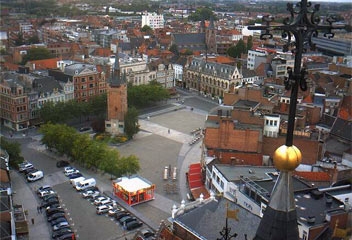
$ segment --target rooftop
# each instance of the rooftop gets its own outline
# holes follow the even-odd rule
[[[131,192],[135,192],[142,189],[151,187],[152,185],[149,181],[138,176],[133,176],[131,177],[122,177],[117,179],[112,183],[118,185],[126,191]]]

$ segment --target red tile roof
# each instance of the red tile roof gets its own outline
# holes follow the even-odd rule
[[[34,70],[38,70],[53,69],[57,68],[57,62],[60,61],[60,58],[51,58],[53,59],[48,59],[36,60],[28,61],[26,65],[33,69]]]
[[[325,172],[301,172],[295,171],[294,174],[305,179],[309,181],[324,181],[329,182],[331,179],[329,174]]]

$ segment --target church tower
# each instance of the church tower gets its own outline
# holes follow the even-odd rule
[[[118,53],[116,53],[115,60],[107,92],[107,119],[105,122],[105,130],[113,135],[116,135],[124,133],[124,119],[128,109],[127,100],[127,85],[125,79],[121,75]]]
[[[209,24],[209,25],[206,29],[206,41],[207,53],[213,54],[211,53],[217,53],[216,35],[216,29],[215,27],[213,18],[211,17]]]

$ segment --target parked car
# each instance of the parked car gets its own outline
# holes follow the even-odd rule
[[[82,197],[85,198],[92,198],[100,194],[100,192],[98,191],[88,190],[90,191],[86,191],[82,193]]]
[[[50,194],[52,195],[48,195],[44,196],[43,201],[43,203],[50,202],[48,201],[53,201],[53,199],[57,199],[55,200],[59,201],[57,194]]]
[[[42,201],[46,201],[51,198],[56,197],[58,197],[57,193],[55,191],[51,191],[49,192],[42,197],[41,196]]]
[[[39,195],[43,192],[46,192],[50,190],[53,190],[51,186],[49,185],[44,185],[40,187],[39,187],[37,191],[38,196]]]
[[[81,127],[79,130],[79,132],[83,133],[84,132],[92,132],[93,131],[91,127]]]
[[[99,206],[101,202],[108,199],[108,197],[102,196],[99,197],[94,200],[94,205],[98,206],[98,204]]]
[[[131,230],[141,227],[143,224],[142,222],[138,221],[132,221],[127,223],[126,224],[126,230],[130,231]]]
[[[71,175],[76,173],[80,173],[78,172],[80,171],[74,168],[70,169],[66,171],[65,170],[65,174],[64,172],[65,176],[69,177]]]
[[[23,173],[27,178],[29,174],[35,172],[39,170],[37,169],[33,167],[34,168],[30,168],[23,171]]]
[[[50,222],[56,219],[61,217],[65,217],[65,213],[63,212],[58,212],[54,214],[48,217],[47,216],[47,221]]]
[[[45,176],[44,175],[43,171],[38,171],[30,173],[27,176],[27,181],[29,182],[33,182],[41,179]]]
[[[131,215],[130,214],[130,213],[126,211],[121,211],[123,212],[116,213],[115,216],[116,220],[119,220],[123,217]]]
[[[115,208],[108,211],[108,216],[113,217],[115,217],[116,214],[120,212],[124,211],[124,209],[119,207],[117,208]]]
[[[67,233],[55,239],[58,240],[70,240],[75,239],[74,234],[75,233]]]
[[[110,205],[101,205],[97,207],[96,210],[96,214],[100,215],[108,212],[108,211],[113,209],[114,208]]]
[[[70,224],[66,221],[62,222],[61,222],[57,224],[52,226],[53,231],[63,228],[70,226],[68,225]]]
[[[58,203],[54,203],[50,205],[45,208],[45,210],[53,209],[57,208],[61,208],[61,205]]]
[[[60,160],[62,161],[58,161],[56,164],[56,165],[58,168],[63,167],[69,166],[69,162],[64,160]]]
[[[126,217],[122,217],[119,221],[120,224],[124,226],[126,224],[129,222],[137,220],[135,217],[131,216],[124,216]]]
[[[87,191],[99,191],[98,187],[94,186],[95,187],[89,187],[81,191],[83,193]]]
[[[41,199],[44,199],[45,197],[49,197],[53,195],[57,195],[57,193],[53,190],[49,190],[47,191],[43,191],[39,194],[38,194]]]
[[[47,202],[46,200],[44,203],[43,202],[41,206],[43,207],[41,208],[46,208],[50,206],[55,204],[59,204],[59,200],[55,198],[51,199],[50,198]]]
[[[22,172],[26,177],[29,173],[34,172],[39,170],[33,167],[29,167],[31,168],[28,168],[22,171]]]
[[[96,185],[96,180],[93,178],[88,178],[90,179],[86,179],[76,184],[76,189],[77,191],[81,191],[89,187],[95,187]]]
[[[68,222],[66,218],[67,217],[60,217],[56,219],[55,219],[50,222],[52,226],[56,225],[61,222],[66,222],[64,221]]]
[[[55,239],[65,234],[69,233],[73,233],[72,229],[68,227],[66,228],[62,228],[58,230],[53,232],[52,234],[52,238]]]
[[[84,176],[80,173],[73,173],[69,175],[68,176],[68,177],[70,180],[82,177]]]
[[[110,199],[110,198],[106,198],[108,199],[103,200],[97,204],[96,203],[97,206],[106,205],[110,205],[111,206],[116,205],[116,202]]]
[[[64,209],[63,209],[60,207],[55,207],[57,208],[52,208],[46,209],[46,216],[49,217],[56,213],[60,212],[64,213]]]
[[[145,240],[150,240],[154,238],[155,236],[155,234],[151,231],[148,229],[144,229],[140,230],[140,232],[141,234]],[[127,229],[127,226],[126,227]]]
[[[33,168],[34,167],[33,164],[32,164],[28,162],[24,163],[24,164],[19,166],[19,171],[22,172],[26,170],[27,169]]]

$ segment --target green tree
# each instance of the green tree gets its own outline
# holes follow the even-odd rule
[[[125,126],[125,133],[129,139],[133,138],[134,135],[139,132],[138,116],[138,112],[136,108],[134,107],[130,107],[132,108],[129,108],[125,116],[124,124]]]
[[[185,49],[184,52],[183,50],[181,54],[187,56],[193,55],[193,51],[189,49]]]
[[[20,46],[25,44],[24,37],[23,38],[23,34],[24,33],[20,32],[17,34],[17,38],[15,40],[15,46]]]
[[[38,35],[34,34],[36,35],[31,36],[28,40],[28,44],[36,44],[40,42]]]
[[[43,47],[39,47],[37,48],[33,48],[29,49],[26,55],[24,55],[23,59],[21,64],[25,65],[28,61],[35,60],[49,59],[53,57],[49,50],[47,48]]]
[[[110,174],[111,175],[111,179],[113,179],[113,176],[117,177],[121,177],[122,176],[122,172],[118,166],[117,163],[119,159],[119,152],[115,149],[110,148],[105,151],[104,160],[100,162],[99,168],[105,172]]]
[[[140,170],[140,166],[139,161],[137,157],[133,155],[131,155],[127,157],[122,157],[118,160],[117,164],[119,169],[122,174],[130,175],[135,174]]]
[[[72,143],[72,160],[75,161],[80,162],[78,163],[85,164],[86,162],[86,154],[85,150],[90,147],[91,143],[92,145],[92,141],[90,138],[88,134],[78,134],[75,139]]]
[[[142,85],[134,86],[130,83],[129,83],[127,88],[128,94],[127,93],[129,107],[134,107],[138,109],[141,108],[149,106],[153,103],[169,98],[169,92],[164,88],[159,83],[155,81],[151,81],[150,83],[146,85]]]
[[[142,32],[149,33],[153,32],[153,30],[150,26],[146,25],[144,25],[141,29]]]
[[[218,19],[217,18],[213,12],[209,7],[205,7],[201,8],[198,8],[195,13],[191,13],[188,18],[189,20],[194,21],[208,20],[213,19],[214,21]]]
[[[227,51],[227,54],[232,57],[237,58],[241,57],[242,52],[243,53],[245,53],[247,52],[245,43],[244,42],[241,38],[235,46],[231,46]]]
[[[25,159],[21,156],[21,152],[20,143],[18,142],[10,142],[6,140],[2,137],[0,137],[0,146],[2,150],[4,150],[8,153],[9,157],[9,166],[14,169],[16,169],[18,168],[18,164],[22,163],[24,160]]]
[[[176,44],[172,44],[169,49],[169,51],[170,51],[176,55],[180,55],[179,54],[178,46]]]
[[[252,36],[249,36],[247,40],[246,51],[247,49],[247,51],[252,49],[253,45],[253,40]]]

